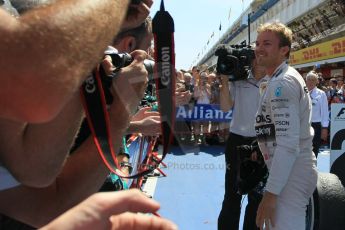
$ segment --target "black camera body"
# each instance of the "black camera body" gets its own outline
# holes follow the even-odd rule
[[[102,84],[104,91],[105,98],[108,105],[112,104],[113,100],[113,96],[109,90],[112,84],[112,79],[117,76],[116,72],[120,70],[120,69],[129,65],[132,63],[133,59],[131,55],[127,53],[118,53],[117,49],[113,48],[115,47],[108,46],[107,50],[105,50],[104,55],[109,55],[112,59],[112,63],[115,68],[115,69],[112,74],[108,75],[106,73],[101,64],[100,67],[100,73]],[[154,62],[153,60],[145,59],[144,61],[144,65],[148,73],[148,77],[149,81],[153,82]]]
[[[255,141],[250,145],[242,145],[237,147],[238,158],[240,161],[239,174],[239,178],[237,182],[237,193],[243,195],[248,193],[251,191],[255,191],[259,193],[262,193],[266,184],[269,172],[265,163],[261,152],[258,145],[257,141]],[[254,161],[250,158],[253,152],[257,152],[257,159],[258,160]]]
[[[136,4],[136,5],[140,3],[142,1],[140,0],[131,0],[131,4]]]
[[[234,81],[247,79],[252,66],[252,62],[255,58],[254,50],[251,46],[243,45],[234,45],[228,46],[223,44],[218,46],[214,55],[218,57],[216,70],[218,74],[228,75],[230,81]]]
[[[126,53],[118,53],[116,49],[108,47],[109,48],[105,51],[105,55],[109,55],[112,59],[112,63],[115,68],[115,72],[131,64],[133,60],[132,56],[130,54]],[[154,79],[153,76],[155,62],[154,61],[149,59],[145,59],[144,61],[144,65],[148,73],[148,77],[149,81],[152,81]]]

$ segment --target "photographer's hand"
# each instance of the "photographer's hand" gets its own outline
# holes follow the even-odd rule
[[[127,15],[122,25],[122,31],[128,30],[129,29],[134,28],[138,26],[146,19],[150,12],[150,9],[153,3],[153,0],[143,0],[138,4],[130,4],[129,8],[128,9]]]
[[[106,75],[110,75],[114,72],[115,68],[112,63],[112,59],[111,56],[107,55],[106,55],[103,60],[102,63],[101,63],[104,70],[106,74]]]
[[[148,215],[136,214],[136,212],[141,212],[145,213],[158,211],[159,207],[159,204],[151,199],[147,198],[143,193],[137,190],[125,190],[127,191],[116,192],[98,193],[91,196],[83,202],[68,211],[40,230],[63,229],[67,230],[72,229],[109,229],[118,230],[123,229],[130,230],[138,229],[169,230],[177,229],[176,225],[166,219]]]
[[[129,128],[127,131],[129,133],[141,133],[145,135],[148,135],[153,136],[161,133],[161,121],[159,112],[149,111],[153,108],[149,107],[144,107],[139,110],[132,118]]]
[[[147,79],[148,73],[143,63],[143,62],[147,57],[147,53],[144,51],[140,51],[138,50],[131,53],[132,58],[133,56],[133,61],[130,65],[119,70],[113,82],[113,88],[114,102],[112,106],[113,107],[119,106],[120,104],[124,106],[124,108],[121,108],[121,113],[126,113],[132,115],[135,113],[141,99],[143,98],[145,90],[147,86],[148,78]],[[115,117],[120,115],[121,114],[116,114]]]

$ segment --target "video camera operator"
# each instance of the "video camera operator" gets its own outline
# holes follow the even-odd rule
[[[248,74],[243,76],[234,76],[224,75],[219,65],[217,67],[217,72],[221,75],[220,102],[221,109],[226,112],[233,108],[232,119],[230,125],[230,133],[226,143],[225,156],[226,169],[225,178],[225,192],[222,207],[218,219],[218,230],[235,229],[239,229],[239,223],[241,208],[241,203],[242,195],[238,193],[238,184],[240,160],[239,153],[237,148],[242,145],[251,145],[256,138],[255,128],[254,130],[256,112],[259,105],[260,93],[260,86],[264,85],[267,80],[264,69],[257,65],[253,55],[254,51],[250,50],[247,56],[248,65],[252,67]],[[245,215],[243,229],[248,230],[258,229],[255,222],[257,209],[263,195],[251,190],[248,194],[248,203]],[[218,64],[222,63],[222,56],[218,56]],[[233,67],[229,68],[235,68],[235,63],[227,63]],[[241,66],[241,68],[248,68],[248,66]],[[232,81],[228,81],[230,76]],[[236,81],[236,77],[241,79]],[[237,51],[242,50],[237,48]]]

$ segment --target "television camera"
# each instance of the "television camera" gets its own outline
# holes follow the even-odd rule
[[[243,45],[234,45],[228,46],[223,44],[218,46],[214,55],[218,57],[216,70],[218,74],[228,75],[230,81],[234,81],[247,79],[252,66],[252,62],[255,58],[254,50],[251,46]]]

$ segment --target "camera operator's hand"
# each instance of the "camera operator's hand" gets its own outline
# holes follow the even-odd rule
[[[130,4],[127,13],[127,15],[122,25],[121,31],[122,29],[122,31],[137,27],[149,16],[150,10],[151,5],[152,7],[153,1],[154,0],[143,0],[138,4]]]
[[[221,75],[223,74],[219,75],[221,79],[220,92],[220,105],[221,109],[225,112],[229,111],[234,106],[234,102],[232,99],[231,93],[229,87],[229,83],[228,76],[226,75]]]
[[[222,75],[218,75],[220,76],[221,84],[224,85],[228,85],[228,83],[229,79],[227,75],[226,75],[220,74]]]
[[[127,191],[114,192],[98,193],[91,196],[83,202],[68,211],[56,219],[48,225],[42,228],[42,230],[59,229],[63,229],[67,230],[72,229],[98,229],[127,230],[142,229],[165,230],[172,230],[178,228],[173,223],[165,219],[136,213],[137,212],[142,212],[144,213],[157,211],[159,208],[159,204],[151,199],[146,197],[143,193],[137,190],[125,190]]]

